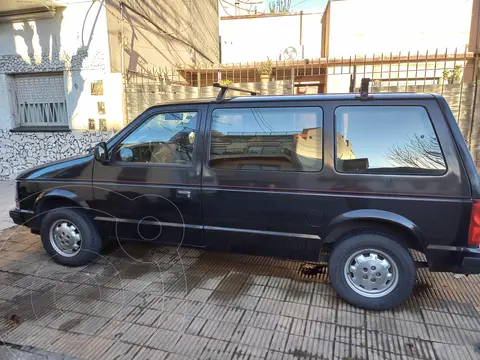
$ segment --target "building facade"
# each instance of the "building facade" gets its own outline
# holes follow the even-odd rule
[[[263,61],[268,58],[275,61],[308,59],[319,58],[321,54],[321,49],[322,13],[299,13],[282,13],[227,16],[221,16],[220,21],[221,62],[225,64],[243,62],[256,62]]]
[[[198,10],[192,4],[182,8],[176,0],[143,2],[145,6],[141,7],[134,1],[119,1],[31,0],[24,2],[13,0],[4,0],[0,5],[0,179],[13,179],[21,170],[50,161],[85,152],[100,141],[108,138],[126,124],[123,87],[124,74],[137,70],[146,64],[154,62],[160,67],[184,64],[194,65],[198,61],[219,61],[217,2],[206,1],[207,6],[202,7],[204,22],[189,23],[179,30]],[[203,43],[208,50],[201,51]]]

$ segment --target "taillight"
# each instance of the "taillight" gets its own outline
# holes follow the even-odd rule
[[[480,201],[475,200],[473,203],[472,207],[470,223],[468,242],[469,245],[480,245]]]

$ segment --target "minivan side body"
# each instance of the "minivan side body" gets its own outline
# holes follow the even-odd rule
[[[343,95],[322,95],[243,97],[222,101],[196,101],[151,107],[107,142],[108,161],[97,161],[92,153],[36,167],[20,174],[17,179],[17,208],[9,212],[15,223],[39,230],[46,213],[60,207],[80,209],[92,219],[104,238],[145,241],[197,247],[211,250],[270,256],[306,261],[319,261],[322,251],[328,251],[356,228],[383,229],[402,238],[405,246],[425,254],[430,270],[466,273],[480,273],[480,251],[477,244],[468,243],[473,204],[480,196],[478,173],[448,104],[441,96],[418,94],[376,94],[364,101],[354,94]],[[153,142],[149,139],[155,132],[183,134],[182,140]],[[393,136],[418,123],[414,135]],[[153,122],[161,117],[158,127]]]

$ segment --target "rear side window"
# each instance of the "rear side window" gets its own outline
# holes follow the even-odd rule
[[[336,137],[335,141],[336,155],[336,168],[338,172],[357,173],[372,173],[436,175],[444,174],[446,170],[446,165],[438,139],[426,110],[420,106],[346,106],[337,108],[335,112],[335,121]]]
[[[322,109],[317,107],[290,107],[286,108],[251,108],[217,109],[212,112],[212,123],[210,157],[209,167],[219,169],[266,171],[292,171],[313,172],[321,170],[323,162],[323,148]]]

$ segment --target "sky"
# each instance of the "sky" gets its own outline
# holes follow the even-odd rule
[[[292,0],[292,11],[316,11],[321,10],[322,12],[327,4],[328,0]]]
[[[291,11],[294,12],[304,11],[305,12],[313,12],[324,11],[325,8],[329,0],[292,0],[291,5]],[[243,0],[240,4],[240,8],[250,9],[253,10],[256,3],[256,5],[258,12],[269,12],[269,2],[276,2],[276,0],[263,0],[263,2],[264,3],[260,3],[262,0]],[[232,10],[235,0],[220,0],[225,8],[233,15],[234,11]],[[251,3],[253,5],[244,5],[247,3]]]

